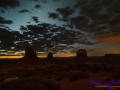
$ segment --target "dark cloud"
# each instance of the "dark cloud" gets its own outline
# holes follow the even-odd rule
[[[0,29],[0,41],[2,41],[1,49],[2,48],[10,48],[11,46],[14,47],[19,50],[19,49],[23,49],[24,46],[30,44],[37,48],[39,51],[43,51],[47,49],[50,50],[55,51],[62,50],[67,48],[67,46],[71,45],[77,42],[77,43],[87,45],[92,45],[93,43],[88,40],[87,36],[87,34],[90,38],[92,37],[100,42],[107,42],[107,40],[110,42],[110,38],[111,39],[117,34],[119,36],[116,36],[112,42],[119,37],[120,33],[120,25],[119,27],[120,20],[119,16],[120,12],[119,5],[120,7],[120,1],[118,0],[78,0],[78,2],[73,6],[66,7],[61,8],[57,8],[55,12],[49,12],[49,18],[56,19],[62,22],[64,22],[64,25],[62,26],[53,25],[46,23],[44,23],[38,24],[39,23],[39,19],[36,15],[31,17],[31,22],[29,22],[28,23],[34,22],[32,23],[37,23],[37,25],[30,25],[21,26],[20,29],[22,33],[21,35],[19,32],[11,32],[7,29],[10,29],[1,24],[10,24],[14,23],[10,20],[7,20],[1,17],[0,18],[0,27],[4,27]],[[9,0],[2,0],[4,5],[3,6],[0,2],[0,9],[1,7],[6,8],[11,7],[15,7],[19,5],[19,1],[17,5],[12,3],[10,4],[4,2]],[[36,3],[34,7],[37,9],[41,8],[41,3],[46,3],[49,1],[47,0],[33,0],[31,1],[36,1],[32,3]],[[29,9],[23,9],[19,11],[21,13],[30,12]],[[109,37],[109,39],[104,40],[106,41],[102,40],[107,37],[108,35]],[[49,0],[51,1],[55,1],[56,2],[61,0]],[[11,0],[12,2],[17,0]],[[4,13],[4,11],[0,11],[0,12]],[[79,32],[84,32],[84,34]],[[91,36],[88,35],[89,33]],[[3,36],[2,34],[3,32]]]
[[[109,5],[113,3],[113,1],[111,0],[101,0],[101,4],[108,6]],[[116,1],[118,0],[113,0]]]
[[[12,30],[10,28],[2,24],[1,26],[0,24],[0,27],[8,30]]]
[[[74,25],[73,25],[69,23],[70,24],[63,24],[63,27],[70,27],[68,28],[74,29]]]
[[[36,2],[39,3],[39,2],[42,3],[47,3],[49,1],[47,0],[31,0]]]
[[[78,0],[78,2],[73,6],[76,8],[80,8],[81,6],[86,4],[87,2],[88,4],[88,0]]]
[[[81,28],[87,26],[89,22],[88,18],[85,16],[76,16],[78,17],[74,17],[70,19],[71,24],[75,25],[77,29],[78,28]]]
[[[63,8],[59,8],[55,10],[58,12],[54,14],[57,14],[63,17],[58,18],[54,18],[60,20],[61,20],[67,23],[67,24],[63,26],[70,26],[68,27],[73,28],[73,26],[76,26],[76,28],[86,32],[91,33],[96,36],[99,35],[105,34],[107,33],[111,35],[117,33],[119,33],[120,29],[119,25],[120,21],[120,10],[119,5],[120,7],[120,1],[118,0],[96,0],[98,1],[94,0],[78,0],[78,1],[74,6]],[[71,16],[74,14],[75,10],[78,10],[78,15],[76,16]],[[51,14],[51,16],[49,16],[49,17],[54,19]]]
[[[37,9],[40,9],[42,7],[40,6],[42,5],[39,4],[35,5],[36,10]]]
[[[20,26],[20,30],[24,31],[23,32],[27,31],[27,28],[23,26]]]
[[[31,1],[39,2],[39,0],[33,0]]]
[[[19,0],[0,0],[0,7],[3,8],[14,8],[18,6],[19,6]]]
[[[113,13],[120,13],[120,8],[119,10],[120,5],[120,2],[112,4],[110,8],[109,7],[108,12],[112,14]]]
[[[54,2],[58,2],[62,0],[60,0],[51,0]]]
[[[5,15],[5,11],[4,10],[0,10],[0,12],[4,13]]]
[[[46,23],[40,23],[42,24],[32,25],[21,26],[20,29],[22,33],[21,35],[19,32],[12,32],[7,29],[3,28],[0,29],[0,41],[2,42],[0,46],[1,46],[0,48],[3,49],[9,49],[10,51],[11,47],[15,47],[14,51],[15,50],[23,50],[24,46],[29,45],[31,45],[35,47],[38,51],[42,51],[49,50],[55,52],[59,51],[60,50],[66,49],[68,44],[69,45],[74,44],[74,43],[79,41],[80,43],[89,44],[93,44],[84,39],[82,34],[79,32],[75,32],[77,31],[67,29],[64,27],[53,25]],[[35,21],[37,23],[39,22],[38,17],[34,16],[33,15],[32,20]],[[79,34],[80,38],[76,37],[76,33]]]
[[[19,32],[14,32],[16,31],[12,32],[7,29],[1,28],[0,29],[0,38],[1,44],[0,48],[3,49],[5,49],[10,50],[12,46],[13,48],[15,46],[14,41],[18,41],[20,39],[19,35],[20,36]]]
[[[24,37],[24,41],[28,41],[26,43],[30,44],[28,43],[31,42],[31,44],[39,50],[44,51],[44,48],[42,47],[40,47],[46,44],[50,47],[51,45],[50,46],[50,41],[47,41],[47,37],[51,36],[49,35],[51,34],[47,34],[48,30],[49,29],[51,25],[49,24],[42,23],[44,24],[33,25],[21,26],[21,31],[23,32],[22,36]]]
[[[44,3],[48,3],[48,0],[40,0],[40,2]]]
[[[57,12],[63,16],[63,18],[67,18],[74,13],[74,9],[73,9],[69,7],[64,7],[66,8],[60,8],[56,9]]]
[[[23,9],[19,11],[19,13],[23,13],[30,12],[30,11],[26,9]]]
[[[101,20],[96,21],[98,22],[92,23],[89,25],[88,26],[86,29],[86,30],[92,32],[90,33],[94,33],[95,36],[99,35],[103,35],[107,37],[106,34],[108,35],[108,34],[112,36],[112,35],[119,34],[120,34],[120,25],[119,27],[120,19],[120,15],[115,15],[115,16],[111,18],[106,16],[106,19],[105,17],[103,18],[98,18]]]
[[[110,21],[109,25],[113,25],[117,26],[118,25],[119,27],[120,21],[120,15],[116,15],[116,17],[112,17],[114,18]]]
[[[39,23],[39,17],[33,16],[32,15],[32,19],[35,23]]]
[[[42,24],[35,25],[31,25],[21,26],[21,31],[23,32],[22,37],[24,37],[24,41],[28,41],[25,43],[29,43],[30,41],[31,45],[32,45],[38,49],[39,50],[40,50],[44,51],[46,47],[49,50],[51,50],[55,52],[56,49],[56,51],[58,50],[62,50],[66,48],[67,48],[67,44],[68,45],[74,44],[77,40],[78,41],[81,43],[88,44],[93,44],[84,39],[82,34],[80,32],[72,31],[74,30],[69,30],[64,27],[62,27],[58,26],[45,23],[40,23]],[[82,36],[78,38],[77,39],[76,35],[76,33],[80,35],[78,36]],[[62,44],[66,45],[66,46],[62,46],[60,45],[64,45]]]
[[[4,19],[3,17],[0,17],[0,24],[12,24],[13,22],[14,21]]]
[[[112,15],[116,13],[119,13],[120,11],[119,6],[120,8],[120,1],[118,0],[96,0],[98,1],[94,0],[79,0],[74,6],[75,8],[79,8],[81,14],[82,14],[92,17],[99,15],[99,14],[101,11],[103,15],[104,14],[109,13],[107,14]]]
[[[49,18],[56,19],[60,18],[58,17],[60,16],[56,13],[50,13],[49,11],[48,15],[49,13]]]
[[[35,2],[38,3],[47,3],[49,1],[47,0],[30,0]]]
[[[83,5],[85,6],[80,7],[80,13],[88,16],[91,17],[97,16],[99,12],[102,8],[101,9],[101,4],[100,6],[98,2],[92,2],[94,3],[91,2],[87,5]],[[89,6],[89,4],[90,4],[90,5]]]

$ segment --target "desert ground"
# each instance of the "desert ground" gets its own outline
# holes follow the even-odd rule
[[[90,80],[95,80],[103,82],[108,82],[111,80],[120,80],[120,58],[114,58],[96,57],[92,57],[84,58],[84,59],[72,57],[73,58],[55,58],[51,60],[52,59],[33,59],[29,60],[25,59],[1,59],[0,62],[0,90],[108,90],[108,88],[99,88],[90,86],[89,83]],[[120,90],[120,88],[111,88],[111,90]]]

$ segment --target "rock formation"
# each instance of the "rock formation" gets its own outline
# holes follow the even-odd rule
[[[24,58],[32,59],[37,58],[36,50],[32,47],[28,46],[25,48],[25,54]]]
[[[53,59],[53,53],[51,52],[49,52],[47,58],[48,59]]]
[[[105,54],[105,57],[112,58],[120,58],[120,54]]]
[[[85,49],[79,49],[77,52],[76,57],[79,58],[86,58],[87,57],[87,53]]]

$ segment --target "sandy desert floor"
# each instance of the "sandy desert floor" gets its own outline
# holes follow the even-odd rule
[[[30,60],[22,61],[12,60],[2,61],[1,59],[0,66],[0,90],[108,90],[108,88],[98,88],[90,86],[89,83],[90,80],[95,80],[103,82],[108,82],[111,80],[120,80],[120,63],[119,59],[115,60],[99,60],[95,59],[79,60],[75,59],[65,60],[68,58],[63,58],[65,59],[51,60],[38,60],[28,61]],[[110,90],[120,90],[120,88],[114,88]]]

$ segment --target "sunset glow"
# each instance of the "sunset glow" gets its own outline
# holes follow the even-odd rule
[[[75,53],[71,53],[67,54],[62,53],[60,54],[54,54],[54,57],[71,57],[76,56]],[[0,59],[7,59],[14,58],[12,59],[22,58],[24,56],[0,56]],[[37,57],[42,58],[46,58],[47,56],[47,54],[43,54],[45,55],[37,55]]]

